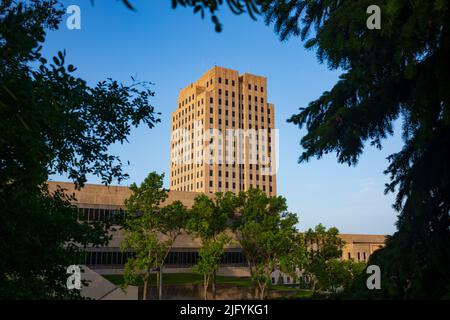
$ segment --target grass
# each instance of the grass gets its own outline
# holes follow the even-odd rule
[[[203,276],[199,274],[191,273],[168,273],[163,275],[163,284],[170,285],[195,284],[203,284]],[[250,286],[251,282],[250,278],[243,278],[227,276],[217,276],[217,284],[230,284],[240,286]],[[123,275],[104,275],[105,278],[110,281],[116,285],[120,285],[124,282]],[[156,274],[151,274],[150,282],[153,286],[156,282]],[[133,285],[138,285],[141,283],[136,283]]]
[[[192,273],[168,273],[163,275],[163,284],[168,285],[178,285],[199,284],[203,284],[203,275]],[[312,291],[303,289],[288,287],[281,285],[274,285],[269,288],[270,291],[294,291],[296,292],[288,297],[280,297],[275,299],[305,299],[311,298]],[[248,287],[252,285],[251,279],[247,277],[217,276],[217,284],[223,284],[234,285],[240,287]],[[123,275],[104,275],[104,277],[116,285],[120,285],[124,282]],[[151,274],[150,285],[156,285],[156,274]],[[134,285],[139,285],[139,283],[135,283]]]

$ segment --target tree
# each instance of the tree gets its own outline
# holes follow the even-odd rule
[[[336,274],[336,270],[338,266],[338,261],[342,256],[342,249],[345,243],[338,235],[338,230],[334,227],[327,230],[322,224],[318,224],[314,230],[310,229],[304,234],[304,240],[306,244],[307,250],[306,256],[305,271],[311,275],[313,279],[313,291],[334,289],[337,287],[333,278]]]
[[[127,209],[127,215],[123,225],[125,237],[121,245],[123,251],[132,249],[136,256],[128,260],[125,266],[125,281],[124,286],[134,283],[138,280],[142,280],[144,287],[144,300],[146,300],[149,287],[149,280],[153,268],[156,268],[158,292],[158,297],[162,299],[162,285],[161,280],[163,267],[168,254],[173,244],[185,226],[187,219],[187,210],[181,202],[177,201],[163,207],[163,203],[167,198],[167,190],[162,189],[164,174],[160,175],[152,171],[140,185],[132,184],[130,188],[133,194],[124,202]]]
[[[297,246],[302,244],[297,241],[297,231],[295,227],[298,221],[296,215],[285,211],[287,210],[286,199],[280,196],[276,197],[267,197],[265,193],[258,189],[251,188],[247,191],[239,193],[239,199],[240,207],[237,231],[237,237],[248,262],[252,280],[256,284],[260,299],[264,299],[266,294],[266,290],[270,283],[270,275],[277,268],[284,271],[292,272],[292,265],[286,263],[291,257],[295,262],[297,258],[293,253],[298,253]]]
[[[394,207],[399,213],[397,231],[387,243],[386,248],[371,257],[370,263],[377,263],[381,268],[386,290],[373,290],[371,295],[395,298],[439,298],[450,294],[450,208],[450,149],[443,146],[450,145],[450,47],[450,13],[448,1],[398,0],[381,0],[376,3],[381,9],[382,21],[381,30],[371,30],[365,25],[369,16],[366,11],[373,1],[344,1],[336,0],[320,1],[298,0],[287,1],[267,0],[242,0],[240,14],[249,6],[264,17],[266,24],[273,24],[276,33],[284,40],[292,36],[299,36],[307,49],[315,50],[320,63],[327,63],[330,69],[342,70],[340,80],[329,90],[289,119],[294,124],[307,129],[307,134],[300,140],[304,151],[298,161],[303,162],[335,151],[339,162],[355,166],[367,143],[381,149],[383,139],[393,134],[393,122],[402,116],[404,148],[388,158],[390,163],[385,172],[391,177],[385,192],[398,192]],[[223,1],[186,1],[195,11],[198,5],[210,10],[213,15]]]
[[[203,275],[204,279],[204,299],[207,300],[208,298],[208,289],[209,283],[211,279],[214,281],[217,272],[219,268],[221,258],[225,251],[225,245],[231,241],[230,237],[224,233],[220,233],[217,237],[213,238],[207,238],[202,241],[202,245],[199,251],[199,259],[195,266],[194,266],[193,270]]]
[[[163,251],[156,262],[157,270],[157,283],[159,288],[158,297],[162,300],[162,279],[164,263],[173,245],[178,237],[186,227],[188,219],[188,209],[181,203],[183,202],[177,200],[172,203],[161,208],[158,217],[157,231],[161,238]]]
[[[88,175],[99,176],[106,185],[114,180],[120,181],[126,178],[120,159],[108,152],[108,146],[118,142],[124,143],[132,127],[145,122],[151,129],[159,120],[149,101],[153,94],[144,83],[135,83],[130,86],[123,85],[113,80],[103,81],[91,88],[84,80],[74,76],[75,66],[65,63],[66,57],[65,52],[59,52],[49,64],[40,54],[47,30],[57,29],[64,11],[52,0],[19,2],[7,0],[0,3],[0,132],[0,209],[0,298],[35,298],[48,299],[81,297],[78,290],[68,290],[66,286],[66,268],[70,265],[83,263],[84,249],[87,245],[104,245],[109,239],[106,232],[108,225],[78,221],[75,207],[69,203],[75,199],[60,188],[51,194],[48,190],[46,182],[51,174],[65,174],[76,183],[78,188],[82,187]]]
[[[342,250],[345,243],[339,236],[338,229],[334,227],[327,229],[320,223],[314,230],[310,229],[304,234],[304,241],[307,247],[306,256],[306,260],[304,264],[304,271],[311,276],[313,283],[313,292],[330,293],[335,294],[339,291],[347,289],[352,286],[354,281],[361,275],[366,266],[365,263],[342,259]]]
[[[222,193],[218,191],[212,199],[204,194],[197,196],[194,200],[194,204],[191,209],[190,218],[188,222],[188,231],[201,240],[202,244],[199,253],[199,261],[195,269],[204,275],[205,295],[205,300],[207,297],[207,291],[210,278],[211,279],[213,295],[215,299],[216,285],[216,275],[218,268],[218,264],[224,252],[225,246],[231,241],[230,237],[226,235],[227,230],[232,227],[232,222],[237,203],[236,196],[231,192]]]

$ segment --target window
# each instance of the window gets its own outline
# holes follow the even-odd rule
[[[264,92],[264,89],[261,85],[261,92]]]
[[[210,170],[210,177],[214,176],[213,175],[213,170]]]
[[[213,98],[211,96],[210,101],[211,105],[213,102]]]
[[[348,252],[348,259],[351,259],[351,254],[352,253]]]
[[[358,261],[360,261],[360,251],[359,253],[358,251],[357,256]]]
[[[255,91],[257,91],[257,85],[255,85],[254,88]]]
[[[213,187],[213,181],[209,181],[209,186],[212,187]]]
[[[248,84],[248,90],[251,90],[251,84]]]
[[[236,81],[232,80],[232,86],[235,86],[235,82]]]
[[[228,85],[228,79],[225,79],[225,84]]]
[[[223,82],[222,81],[221,77],[219,77],[218,80],[219,83]]]

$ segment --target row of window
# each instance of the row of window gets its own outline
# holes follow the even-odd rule
[[[190,100],[194,101],[195,95],[193,94],[189,96],[183,100],[179,103],[179,107],[186,105],[192,101]]]
[[[128,259],[136,257],[134,252],[110,251],[90,251],[85,253],[85,264],[89,266],[109,265],[124,266]],[[198,262],[198,251],[174,251],[168,253],[165,263],[166,266],[178,266],[191,267]],[[227,251],[222,255],[220,264],[225,265],[246,265],[246,261],[245,257],[241,252]]]
[[[190,165],[184,165],[172,170],[171,173],[172,173],[172,177],[175,177],[181,174],[182,175],[188,173],[188,177],[190,172],[191,176],[192,180],[194,178],[193,173],[189,171],[194,169],[193,168],[193,164]],[[218,165],[218,176],[222,178],[222,173],[223,167],[222,165]],[[198,170],[196,176],[198,178],[203,177],[203,170]],[[235,178],[235,173],[234,168],[236,167],[234,163],[231,167],[233,168],[232,174],[232,178]],[[229,177],[229,172],[231,171],[226,170],[225,172],[224,170],[225,177]],[[255,164],[255,168],[257,172],[260,169],[259,164]],[[253,164],[248,165],[249,169],[249,170],[253,170]],[[210,177],[214,176],[213,175],[213,170],[210,169]],[[272,176],[269,175],[269,181],[272,182]],[[240,178],[245,178],[244,173],[242,173]],[[265,175],[263,175],[263,181],[265,181]],[[240,165],[240,168],[243,169],[243,165]],[[228,164],[226,164],[226,168],[228,168]],[[252,177],[251,173],[249,177]]]
[[[186,123],[186,124],[194,120],[195,120],[193,112],[188,114],[187,109],[185,114],[184,110],[174,115],[173,120],[174,129]],[[222,108],[220,107],[222,104],[222,99],[219,99],[219,103],[218,114],[222,114]],[[205,113],[203,108],[197,111],[197,116],[199,117]],[[260,109],[261,114],[265,113],[264,106],[261,106]],[[267,117],[270,118],[270,114],[270,108],[267,108]],[[214,114],[214,108],[210,106],[210,114]],[[258,105],[254,104],[254,111],[257,112],[258,110]],[[251,104],[247,105],[250,112],[252,109],[252,105]],[[229,101],[225,99],[225,105],[227,106],[229,105]],[[232,112],[232,116],[234,117],[236,113],[233,109]],[[236,102],[232,101],[232,107],[235,108],[235,103]],[[228,110],[229,109],[225,110],[225,113],[228,117]],[[241,113],[241,118],[243,118],[245,114]],[[240,105],[241,109],[243,109],[243,105]],[[213,100],[211,97],[211,104]],[[270,120],[269,118],[269,124]]]
[[[266,192],[266,185],[263,184],[262,186],[258,185],[253,185],[255,184],[251,183],[249,185],[250,188],[255,188],[262,189],[262,191]],[[217,181],[217,186],[219,191],[221,191],[222,185],[222,181]],[[228,181],[225,181],[225,190],[228,190],[230,185]],[[213,188],[214,181],[210,179],[209,183],[209,187],[212,188]],[[235,190],[236,188],[236,184],[234,181],[232,184],[232,190]],[[269,187],[269,192],[272,193],[273,191],[273,189],[271,185]],[[244,190],[244,186],[245,185],[241,184],[241,189]]]
[[[202,181],[196,183],[197,189],[194,189],[194,185],[193,183],[185,185],[182,186],[178,185],[172,181],[170,186],[174,187],[174,190],[183,191],[189,191],[193,192],[204,189],[203,188],[203,182],[200,182]],[[231,185],[231,189],[229,182],[225,182],[225,187],[222,191],[222,183],[223,182],[219,181],[217,191],[220,192],[231,191],[235,192],[241,190],[245,190],[245,188],[244,184],[240,184],[240,190],[236,189],[239,185],[237,185],[234,181]],[[266,184],[261,186],[250,183],[248,188],[256,188],[261,190],[264,192],[269,191],[269,193],[273,193],[273,187],[269,185],[269,189],[266,188]],[[210,189],[213,189],[213,181],[209,181],[209,185]],[[210,192],[215,192],[214,190],[210,190],[207,192],[212,193]]]
[[[177,120],[195,109],[194,104],[189,104],[186,109],[183,109],[176,113],[174,117],[176,121]],[[232,104],[233,108],[235,106],[235,102],[234,100],[235,96],[235,92],[233,90],[232,93]],[[181,102],[179,102],[179,108],[183,107],[186,100],[186,105],[188,99],[186,99]],[[197,102],[198,106],[199,107],[204,104],[204,100],[203,98]],[[264,97],[260,97],[259,101],[264,107]],[[250,104],[252,100],[252,95],[248,95],[248,103]],[[258,96],[254,95],[254,101],[256,105],[258,102]],[[218,98],[218,104],[222,106],[222,98]],[[228,91],[229,90],[225,90],[225,97],[229,97]],[[210,104],[213,104],[214,100],[213,97],[210,97]],[[218,92],[220,97],[222,95],[222,91],[220,88]],[[228,107],[228,99],[226,99],[225,103]],[[242,102],[244,99],[244,95],[241,95]],[[241,109],[243,106],[241,103],[240,105]],[[189,101],[190,103],[190,98]]]
[[[254,91],[258,91],[258,86],[256,84],[253,86],[254,90]],[[206,83],[206,86],[212,85],[212,78],[210,81]],[[248,90],[252,90],[252,84],[248,83]],[[218,83],[221,84],[222,82],[222,78],[220,77],[218,77]],[[260,91],[260,92],[264,92],[264,87],[262,86],[259,87]],[[226,77],[225,80],[225,85],[228,85],[229,83],[229,81]],[[232,87],[233,86],[235,86],[235,82],[233,79],[231,82]]]
[[[367,261],[367,259],[366,252],[363,252],[362,255],[362,259],[363,261]],[[361,261],[361,253],[359,252],[357,252],[357,261]],[[352,256],[350,252],[348,252],[348,259],[352,259]]]
[[[185,111],[189,111],[194,110],[194,104],[191,104],[191,99],[193,103],[195,95],[193,94],[192,94],[180,102],[179,103],[179,108],[186,106],[184,105],[188,106],[188,110]],[[197,102],[199,106],[204,104],[204,100],[203,98]],[[234,90],[231,93],[232,98],[235,98],[236,95]],[[228,97],[229,95],[229,91],[225,89],[225,96]],[[248,101],[252,101],[252,96],[248,94]],[[220,95],[222,95],[222,89],[219,88],[218,93]],[[264,103],[264,99],[265,98],[261,97],[260,98],[261,103]],[[256,103],[258,99],[258,98],[255,94],[254,99]],[[211,96],[210,101],[211,105],[213,103],[213,99]],[[182,110],[180,114],[184,115],[185,110]],[[241,94],[241,99],[244,100],[244,96],[245,95]],[[251,90],[251,86],[249,83],[249,90]],[[263,92],[263,87],[261,87],[261,92]],[[257,88],[255,85],[255,90],[257,90]]]
[[[127,212],[120,208],[116,209],[92,208],[78,208],[78,219],[84,221],[108,221],[112,222],[116,221],[125,217],[126,213]]]

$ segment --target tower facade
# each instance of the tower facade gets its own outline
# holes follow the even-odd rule
[[[246,73],[241,75],[235,70],[215,66],[201,76],[199,80],[188,85],[179,92],[177,108],[172,114],[171,139],[170,190],[211,193],[231,191],[236,193],[251,188],[258,188],[270,195],[276,195],[276,140],[278,135],[274,129],[274,105],[267,102],[267,78]]]

